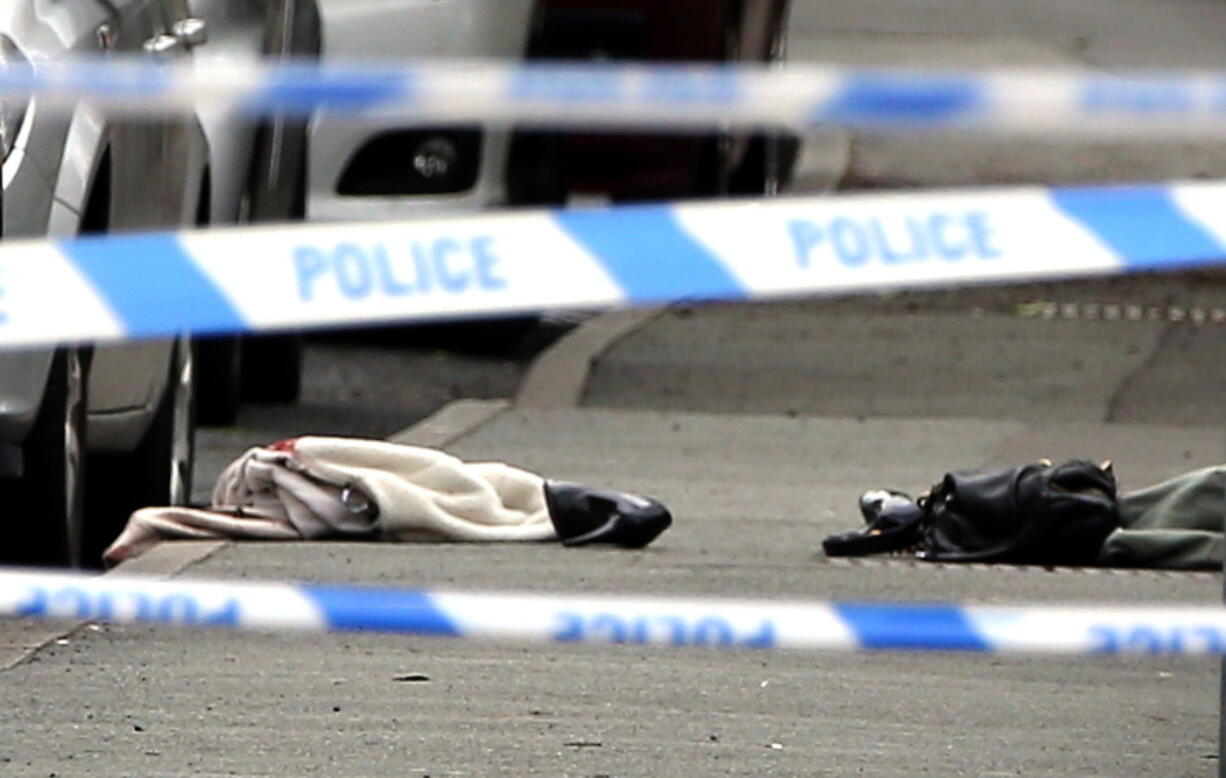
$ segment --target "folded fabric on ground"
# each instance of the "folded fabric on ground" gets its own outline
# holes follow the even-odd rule
[[[138,555],[165,539],[224,539],[305,540],[325,538],[361,538],[386,540],[519,541],[611,542],[633,547],[646,545],[668,526],[672,518],[660,503],[636,496],[590,490],[571,484],[551,483],[534,473],[498,462],[465,462],[443,451],[374,440],[327,437],[300,437],[249,450],[221,472],[207,508],[154,507],[138,510],[103,556],[109,566]]]
[[[1141,490],[1123,494],[1119,499],[1120,527],[1108,536],[1101,551],[1100,560],[1104,565],[1181,569],[1221,570],[1222,566],[1226,517],[1226,466],[1214,466],[1190,472]]]

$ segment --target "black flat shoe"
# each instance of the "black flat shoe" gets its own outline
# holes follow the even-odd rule
[[[607,543],[629,548],[644,548],[672,524],[671,513],[658,501],[622,492],[594,489],[577,484],[564,482],[545,482],[544,491],[549,515],[559,539],[566,546],[575,546],[593,543]]]
[[[823,541],[823,549],[827,556],[853,556],[884,553],[906,549],[919,542],[924,512],[909,495],[895,490],[879,489],[866,492],[859,499],[860,510],[866,524],[865,528],[857,531],[828,537]]]

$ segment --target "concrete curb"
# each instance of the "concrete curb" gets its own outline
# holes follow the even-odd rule
[[[391,441],[411,445],[441,447],[460,439],[508,409],[511,404],[506,400],[458,400],[448,404],[427,418],[391,436]],[[144,554],[122,563],[103,574],[133,575],[160,578],[172,577],[220,552],[231,545],[232,540],[210,541],[177,541],[161,543]],[[0,673],[30,660],[38,651],[55,642],[67,639],[87,625],[87,620],[54,625],[41,622],[21,623],[14,631],[14,642],[0,647]]]
[[[598,316],[582,324],[550,347],[533,363],[520,387],[515,403],[518,408],[562,408],[578,406],[582,399],[593,363],[602,354],[622,339],[641,328],[663,313],[663,309],[636,309],[609,312]]]
[[[644,326],[662,313],[662,309],[615,311],[598,316],[582,324],[543,353],[532,365],[520,388],[515,405],[532,408],[575,407],[580,403],[592,365],[597,358],[623,338]],[[425,419],[390,436],[390,441],[403,444],[441,448],[465,437],[511,408],[513,403],[504,399],[485,400],[463,399],[449,403]],[[102,575],[116,574],[169,578],[213,556],[232,544],[229,540],[213,541],[174,541],[160,544],[144,554],[119,565]],[[34,621],[17,629],[15,644],[0,645],[0,671],[8,670],[27,661],[41,649],[57,641],[66,639],[87,625],[87,620],[56,626]]]
[[[391,442],[407,445],[440,448],[461,439],[512,407],[510,401],[503,399],[484,400],[462,399],[450,402],[430,416],[415,424],[390,436]]]

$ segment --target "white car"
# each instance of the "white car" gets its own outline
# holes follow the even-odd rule
[[[504,204],[509,132],[504,129],[473,125],[440,127],[399,120],[385,124],[354,122],[341,113],[318,112],[310,124],[306,215],[311,221],[393,219],[443,212],[470,211]],[[535,6],[534,0],[317,0],[322,32],[322,58],[327,61],[451,58],[519,59],[524,55]]]
[[[183,503],[190,494],[193,437],[191,348],[182,340],[95,347],[78,347],[0,352],[0,498],[8,518],[0,561],[48,564],[98,563],[99,554],[136,506]],[[198,222],[204,191],[205,143],[195,119],[118,122],[84,104],[69,112],[43,110],[36,100],[11,100],[0,106],[0,150],[3,190],[1,219],[4,239],[180,227]],[[163,59],[189,56],[193,31],[183,0],[111,0],[107,3],[6,0],[0,4],[0,56],[6,61],[38,63],[81,54],[104,56],[109,52]]]
[[[316,111],[309,126],[305,217],[315,221],[390,220],[469,212],[510,204],[506,179],[512,132],[506,127],[472,124],[443,126],[404,119],[354,121],[343,112]],[[538,4],[532,0],[317,0],[322,38],[320,57],[326,62],[416,60],[434,58],[515,60],[524,57]],[[443,336],[448,343],[501,351],[512,344],[536,323],[532,316],[448,325],[429,337]]]

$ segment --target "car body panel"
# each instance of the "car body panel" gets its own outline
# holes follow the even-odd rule
[[[519,58],[524,54],[535,0],[318,0],[323,39],[322,55],[326,60],[413,58]],[[506,130],[485,128],[477,177],[473,188],[454,194],[381,195],[337,195],[337,186],[348,162],[366,141],[390,130],[417,129],[409,120],[357,123],[343,115],[321,112],[314,116],[310,129],[307,217],[313,220],[396,218],[431,212],[473,210],[505,202],[505,170],[509,144]]]
[[[80,227],[80,216],[83,211],[108,141],[106,120],[95,107],[79,104],[73,111],[67,126],[51,117],[46,126],[40,121],[41,113],[35,105],[33,126],[39,130],[30,134],[38,148],[38,157],[44,165],[50,165],[49,174],[54,176],[54,200],[76,213],[76,222],[58,222],[48,234],[55,237],[69,237],[77,234]]]
[[[110,231],[125,232],[194,224],[206,166],[207,143],[197,119],[176,117],[161,120],[113,123],[110,128],[109,148],[112,155]],[[168,384],[174,341],[162,340],[96,347],[89,382],[89,427],[91,449],[127,451],[139,443]],[[160,18],[161,30],[168,30],[175,20],[186,15],[186,6]]]
[[[3,233],[7,239],[45,235],[52,220],[54,193],[53,177],[60,164],[55,148],[62,148],[67,123],[44,115],[31,102],[11,153],[4,159],[2,180],[4,189]],[[36,10],[34,3],[0,4],[0,31],[15,37],[25,56],[38,59],[42,52],[70,51],[87,44],[81,39],[83,30],[94,28],[112,18],[98,2],[84,2],[72,9],[62,4]],[[0,441],[13,444],[22,441],[33,423],[42,399],[54,352],[48,349],[0,352]],[[77,219],[77,212],[61,205],[54,210],[62,224],[66,213]]]
[[[209,150],[210,201],[208,215],[209,224],[236,224],[240,219],[255,140],[256,123],[220,106],[201,105],[197,112]],[[209,40],[207,44],[196,49],[193,54],[195,66],[206,72],[213,63],[232,64],[245,61],[257,62],[264,54],[265,1],[260,0],[189,0],[190,15],[206,21]]]
[[[287,126],[279,116],[266,120],[276,137],[270,149],[259,149],[259,123],[220,106],[201,105],[197,112],[209,149],[210,202],[207,217],[208,224],[234,224],[249,220],[284,220],[296,216],[300,169],[290,176],[277,176],[293,165],[301,169],[302,124],[298,123],[294,142],[286,139]],[[208,44],[194,49],[193,56],[196,67],[206,72],[215,63],[257,62],[276,57],[317,57],[319,46],[318,18],[313,0],[188,0],[189,14],[206,22],[209,39]],[[256,164],[272,168],[262,179],[275,187],[282,183],[295,191],[277,192],[255,204],[247,201]],[[277,201],[263,209],[269,199]]]
[[[18,351],[6,351],[0,358],[0,441],[14,443],[22,441],[33,423],[40,405],[54,352],[42,350]]]
[[[5,191],[4,234],[7,238],[25,237],[37,237],[44,234],[54,199],[54,185],[49,177],[56,168],[45,169],[38,158],[44,150],[41,137],[36,136],[35,150],[28,150],[20,145],[15,147],[3,164],[3,182]],[[40,118],[38,110],[28,110],[27,127],[38,124]]]
[[[533,0],[322,0],[318,3],[323,29],[323,53],[326,57],[407,58],[445,57],[509,57],[520,53],[527,35],[533,9]]]
[[[83,106],[70,113],[41,111],[31,102],[14,150],[3,163],[5,238],[77,235],[104,155],[111,155],[109,228],[118,231],[191,224],[204,166],[204,138],[194,119],[112,122]],[[20,1],[0,3],[0,31],[14,39],[22,53],[34,63],[79,54],[104,55],[104,43],[130,54],[140,52],[145,42],[173,21],[165,0],[75,0],[71,2]],[[95,450],[127,450],[141,439],[168,381],[172,343],[150,342],[96,349],[89,377],[89,444]],[[51,350],[0,354],[0,442],[19,443],[28,431],[41,400],[53,356]]]

